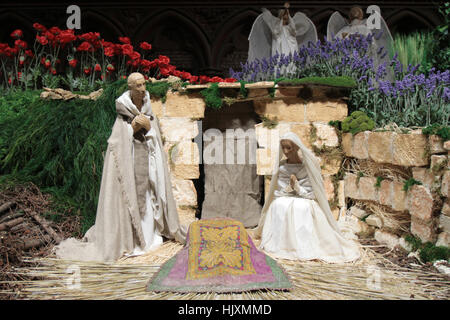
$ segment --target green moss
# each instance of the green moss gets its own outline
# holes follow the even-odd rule
[[[220,90],[218,84],[219,83],[212,83],[209,87],[200,91],[200,93],[203,97],[205,100],[206,106],[216,109],[220,109],[222,107],[223,101],[220,94]]]
[[[436,246],[432,243],[430,242],[426,242],[422,247],[419,254],[420,258],[423,262],[433,262],[437,260],[448,260],[450,257],[450,248],[449,248],[442,246]]]
[[[342,130],[341,124],[342,126],[342,121],[336,120],[338,121],[329,121],[328,125],[329,123],[329,125],[334,127],[338,130]]]
[[[341,124],[342,130],[344,132],[350,132],[354,135],[360,132],[373,130],[375,126],[375,122],[367,116],[368,115],[361,111],[354,111],[351,115],[344,119]]]
[[[281,79],[277,81],[278,84],[295,85],[305,84],[316,85],[325,85],[330,86],[341,87],[352,88],[357,86],[356,82],[353,78],[345,76],[337,76],[335,77],[308,77],[297,79]]]
[[[411,178],[409,179],[404,182],[403,191],[407,192],[411,186],[416,185],[422,185],[422,182],[418,181],[413,178]]]
[[[264,116],[260,116],[263,124],[263,127],[270,129],[277,127],[278,123],[278,119],[279,118],[275,117],[272,119],[271,119],[268,117]]]
[[[245,88],[245,84],[248,83],[244,81],[240,81],[240,94],[244,99],[248,97],[248,89]]]
[[[437,135],[442,138],[444,142],[448,140],[450,140],[450,127],[437,124],[434,124],[432,125],[422,129],[422,133],[426,135]]]
[[[157,82],[153,83],[148,83],[146,87],[151,97],[155,97],[162,100],[162,102],[165,102],[166,100],[167,93],[170,87],[171,87],[169,83],[167,82]]]
[[[381,183],[384,179],[385,181],[385,178],[379,176],[378,178],[377,176],[376,182],[374,186],[377,188],[380,188],[381,187]]]
[[[357,173],[356,184],[359,185],[360,178],[363,177],[364,177],[364,173],[360,171]]]

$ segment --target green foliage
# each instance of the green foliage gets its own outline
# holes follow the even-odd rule
[[[171,85],[167,82],[157,82],[153,83],[148,83],[146,87],[151,97],[155,97],[162,100],[164,102],[165,102],[168,90],[169,90],[170,86]]]
[[[276,127],[277,126],[279,122],[277,117],[275,117],[272,119],[269,118],[265,116],[261,116],[262,124],[263,122],[263,127],[270,129],[272,129]]]
[[[240,82],[240,94],[244,99],[248,97],[248,89],[245,88],[245,84],[248,82],[244,81],[240,80],[242,81],[238,81]]]
[[[416,32],[405,35],[399,34],[394,35],[394,40],[390,48],[390,54],[392,58],[396,52],[398,55],[398,59],[404,66],[421,64],[423,73],[431,67],[431,63],[433,44],[435,40],[432,34],[433,33],[420,31],[421,32]]]
[[[411,245],[412,249],[412,251],[416,251],[422,246],[422,242],[421,242],[420,238],[419,238],[409,234],[405,236],[405,241],[406,241]]]
[[[385,178],[378,176],[376,180],[376,182],[374,186],[377,188],[380,188],[381,187],[381,183],[384,179],[385,181]]]
[[[364,177],[364,173],[360,171],[357,173],[356,183],[358,186],[361,177]]]
[[[26,112],[22,112],[8,121],[2,128],[1,136],[3,137],[4,131],[8,132],[8,140],[2,144],[5,152],[0,159],[0,183],[13,179],[33,182],[45,192],[53,194],[55,198],[80,211],[82,218],[82,232],[86,231],[95,222],[95,218],[103,165],[103,157],[116,115],[115,108],[115,99],[119,96],[119,92],[127,81],[121,80],[107,86],[102,96],[97,101],[85,100],[46,100],[36,99],[26,106]],[[1,111],[0,120],[4,117]],[[0,110],[5,108],[2,103]]]
[[[435,124],[432,125],[422,129],[422,133],[426,135],[436,135],[440,136],[443,140],[444,142],[448,140],[450,140],[450,127],[446,126],[443,126],[435,123]]]
[[[413,178],[410,178],[404,182],[403,188],[402,190],[406,192],[408,191],[411,186],[416,185],[422,185],[422,182],[418,181]]]
[[[222,107],[223,101],[220,94],[220,90],[218,84],[219,83],[212,83],[209,87],[199,92],[204,97],[206,104],[206,106],[216,109],[220,109]]]
[[[342,121],[337,120],[335,121],[331,120],[328,124],[331,126],[335,127],[338,130],[342,130]]]
[[[343,120],[342,125],[342,131],[345,132],[350,132],[354,135],[360,132],[368,130],[373,130],[375,126],[375,122],[367,116],[368,115],[361,111],[354,111],[351,115]]]
[[[424,262],[433,262],[437,260],[448,260],[450,257],[450,248],[449,248],[442,246],[436,246],[432,243],[431,242],[427,242],[421,247],[419,255],[421,260]]]
[[[357,86],[356,81],[352,77],[344,76],[335,76],[333,77],[306,77],[298,79],[283,79],[276,82],[279,84],[283,84],[298,85],[302,84],[319,85],[323,85],[340,87],[353,88]]]
[[[435,44],[433,47],[432,60],[432,64],[441,70],[445,70],[450,69],[450,35],[449,31],[450,19],[450,2],[444,2],[439,9],[439,13],[440,12],[444,18],[444,24],[437,27],[434,33],[435,39]]]

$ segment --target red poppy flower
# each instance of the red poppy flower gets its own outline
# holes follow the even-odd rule
[[[51,71],[52,74],[54,75],[58,74],[57,73],[56,69],[52,68]]]
[[[151,50],[152,48],[151,44],[150,44],[146,42],[142,42],[141,44],[140,42],[140,48],[144,50]]]
[[[108,64],[107,68],[106,69],[110,72],[114,71],[115,69],[113,65],[112,64]]]
[[[212,78],[210,78],[210,82],[223,82],[223,79],[217,76],[216,76]]]
[[[40,32],[45,32],[47,30],[46,27],[41,24],[37,23],[34,23],[33,26],[34,29]]]
[[[208,76],[202,75],[200,77],[199,75],[200,84],[204,84],[210,82],[210,78]]]
[[[17,48],[26,49],[27,47],[27,43],[25,41],[21,40],[15,40],[15,47]]]
[[[94,71],[99,72],[101,71],[101,67],[100,64],[96,64],[94,68]]]
[[[25,61],[25,57],[24,56],[20,56],[19,59],[19,64],[22,65],[23,65]]]
[[[33,50],[26,50],[25,53],[26,55],[32,58],[34,57],[34,55],[32,51]]]
[[[46,58],[42,57],[40,61],[41,64],[44,65],[46,60]]]
[[[44,65],[47,69],[48,68],[51,66],[51,61],[48,59],[46,59]]]
[[[19,39],[23,37],[23,33],[22,30],[18,29],[17,29],[13,31],[10,36],[15,39]]]
[[[122,54],[124,55],[131,56],[133,52],[133,46],[132,46],[129,44],[123,44],[122,46],[121,44]]]
[[[81,51],[80,52],[84,51],[88,52],[86,51],[91,51],[91,52],[93,51],[93,47],[92,46],[89,42],[85,41],[77,48],[77,51]]]
[[[168,65],[170,63],[170,59],[166,56],[160,55],[158,58],[160,64],[164,65]]]
[[[17,76],[18,77],[16,78],[20,80],[22,75],[22,72],[18,72]]]
[[[232,83],[237,82],[237,79],[231,78],[228,78],[224,79],[224,82],[228,83]]]
[[[86,75],[89,75],[91,72],[91,68],[86,68],[85,66],[84,70],[83,70]]]
[[[48,43],[48,39],[44,36],[42,36],[36,35],[36,38],[38,42],[42,45],[47,45]]]
[[[113,57],[115,52],[114,47],[107,47],[105,48],[104,49],[104,54],[109,57]]]
[[[11,78],[8,78],[8,84],[11,84],[12,82]]]
[[[199,77],[197,76],[191,76],[189,80],[190,83],[194,83],[198,82]]]
[[[60,43],[63,47],[64,46],[69,43],[74,41],[78,38],[74,35],[74,30],[73,30],[67,29],[69,30],[64,30],[59,33],[56,37],[56,41]]]
[[[69,59],[69,65],[73,68],[75,68],[78,62],[79,61],[75,59],[71,59],[70,61]]]
[[[137,52],[135,50],[129,57],[133,60],[140,60],[141,55]]]
[[[100,38],[100,33],[96,32],[89,32],[84,34],[83,34],[79,36],[79,39],[93,43],[97,42]]]
[[[126,37],[119,37],[119,41],[123,43],[124,44],[131,44],[131,42],[130,38]]]
[[[55,26],[53,27],[51,27],[48,31],[55,35],[57,35],[61,33],[61,29]]]
[[[149,77],[146,75],[144,75],[144,79],[147,80],[149,80]]]

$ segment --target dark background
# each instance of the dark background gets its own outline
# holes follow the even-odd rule
[[[248,36],[255,18],[261,13],[260,8],[265,7],[275,12],[283,6],[284,1],[147,1],[62,1],[20,1],[2,0],[0,4],[0,42],[11,42],[10,33],[17,28],[24,30],[26,40],[33,44],[35,35],[32,23],[38,22],[48,27],[56,26],[66,29],[66,21],[69,16],[66,12],[66,8],[73,3],[81,7],[81,29],[75,33],[79,34],[92,31],[100,33],[105,40],[117,42],[119,36],[129,36],[136,47],[142,41],[147,41],[153,45],[152,55],[166,54],[178,69],[198,74],[227,76],[230,66],[238,70],[240,62],[246,62],[248,47]],[[381,1],[377,0],[349,1],[315,1],[291,1],[291,15],[298,11],[302,11],[315,23],[320,39],[326,34],[326,27],[329,18],[334,11],[338,11],[345,16],[353,5],[359,5],[365,10],[369,5],[376,4],[381,8],[381,13],[393,33],[408,33],[418,30],[431,30],[444,22],[438,11],[439,1]]]

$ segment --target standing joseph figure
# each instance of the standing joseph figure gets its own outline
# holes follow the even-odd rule
[[[130,254],[141,254],[161,244],[164,237],[185,243],[186,229],[180,225],[175,202],[173,197],[171,183],[157,119],[151,109],[149,93],[145,90],[145,79],[141,73],[132,73],[128,78],[129,89],[116,100],[117,117],[112,130],[105,156],[95,225],[88,230],[82,241],[70,238],[60,243],[56,248],[56,255],[61,259],[96,261],[113,261]]]

